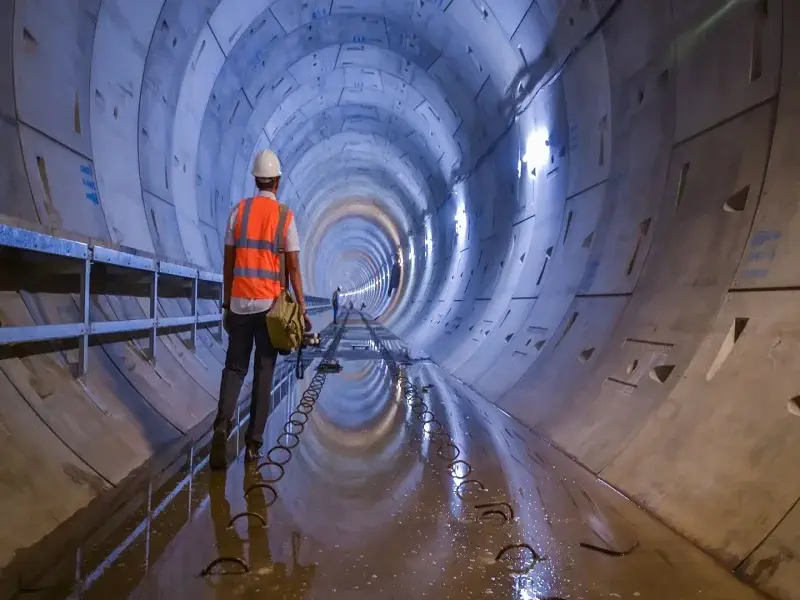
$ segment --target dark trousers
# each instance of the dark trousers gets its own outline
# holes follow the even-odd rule
[[[246,444],[259,448],[262,444],[264,431],[267,419],[271,411],[271,392],[274,369],[278,353],[272,346],[265,322],[266,312],[244,315],[228,312],[226,317],[229,339],[225,366],[222,375],[217,416],[214,425],[215,430],[225,427],[226,436],[232,430],[232,422],[243,383],[247,373],[254,343],[256,348],[249,424],[245,437]]]
[[[338,304],[333,304],[333,319],[334,325],[337,321],[338,309]]]

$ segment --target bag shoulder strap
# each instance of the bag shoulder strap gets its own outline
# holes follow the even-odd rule
[[[288,283],[285,262],[285,241],[284,230],[286,226],[286,222],[288,217],[288,207],[280,202],[279,204],[279,217],[277,226],[276,239],[278,249],[280,265],[280,283],[283,289],[288,290]]]

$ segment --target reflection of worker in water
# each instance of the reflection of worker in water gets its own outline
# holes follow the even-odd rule
[[[210,490],[210,508],[219,556],[243,559],[249,568],[249,573],[227,577],[222,582],[218,575],[210,575],[207,580],[215,587],[221,598],[239,597],[256,597],[255,593],[291,600],[303,598],[310,586],[315,574],[316,565],[303,566],[299,564],[300,534],[292,532],[292,565],[290,571],[286,564],[273,562],[269,542],[269,530],[256,516],[242,516],[229,530],[228,525],[233,516],[226,495],[227,472],[213,475]],[[268,522],[268,503],[276,497],[270,488],[255,488],[246,495],[247,511],[260,515]],[[245,473],[242,492],[246,492],[255,484],[263,483],[263,479],[256,469]],[[214,573],[228,572],[239,573],[242,568],[231,562],[217,566]],[[245,557],[245,541],[237,533],[245,528],[246,522],[248,555]]]
[[[333,323],[336,324],[337,322],[337,318],[340,298],[341,288],[339,285],[333,294],[331,301],[333,309]]]

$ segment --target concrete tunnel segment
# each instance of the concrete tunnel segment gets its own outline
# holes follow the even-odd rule
[[[104,240],[219,270],[223,225],[232,202],[253,191],[246,171],[256,151],[271,145],[285,158],[282,199],[295,209],[304,241],[303,266],[311,293],[326,296],[337,283],[414,347],[424,348],[438,363],[764,591],[783,598],[799,598],[798,482],[791,476],[797,449],[798,281],[794,232],[798,230],[796,149],[799,43],[791,33],[800,20],[800,6],[778,0],[739,1],[434,0],[200,0],[15,0],[0,7],[4,60],[0,61],[0,208],[5,220],[80,238]],[[213,411],[224,351],[205,333],[196,358],[175,334],[160,338],[162,360],[154,367],[142,359],[136,341],[92,347],[93,367],[84,382],[71,377],[71,351],[0,360],[0,414],[6,435],[2,508],[8,523],[0,550],[0,564],[7,565],[167,446],[191,434]],[[2,325],[60,322],[79,310],[71,296],[6,290],[0,304]],[[519,71],[542,83],[511,127],[497,108]],[[108,318],[139,318],[146,310],[144,300],[99,296],[94,308]],[[399,249],[403,266],[401,287],[387,300],[388,271]],[[185,315],[188,303],[163,299],[164,314]]]

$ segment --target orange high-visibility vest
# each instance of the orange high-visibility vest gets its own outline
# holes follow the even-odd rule
[[[236,250],[232,293],[232,297],[252,299],[275,299],[279,297],[282,287],[280,280],[280,258],[277,245],[277,231],[283,231],[284,245],[290,223],[293,218],[292,211],[287,208],[283,213],[282,220],[279,202],[271,198],[259,196],[243,200],[238,205],[234,236]]]

